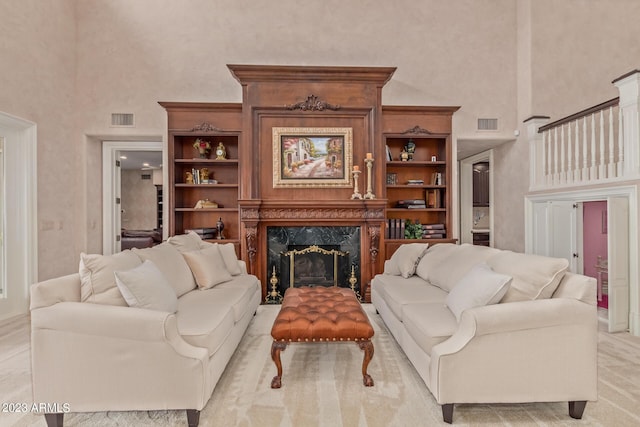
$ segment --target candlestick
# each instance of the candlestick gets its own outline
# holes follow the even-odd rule
[[[366,159],[373,159],[372,154],[373,153],[366,153]]]
[[[358,184],[358,177],[361,172],[358,166],[354,166],[352,173],[353,174],[354,182],[354,191],[352,195],[351,194],[351,199],[362,199],[362,196],[359,191]]]
[[[374,159],[369,157],[371,153],[367,153],[367,157],[365,160],[366,165],[367,169],[367,190],[364,196],[364,199],[375,199],[375,195],[372,192],[372,182],[371,176],[373,163]]]

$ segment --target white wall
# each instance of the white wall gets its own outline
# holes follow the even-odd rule
[[[43,1],[37,0],[0,1],[0,80],[2,88],[0,92],[0,111],[34,122],[37,126],[38,172],[37,182],[38,194],[38,242],[39,278],[44,279],[77,269],[78,262],[79,238],[84,229],[78,226],[83,222],[82,209],[85,197],[79,189],[81,177],[79,173],[80,155],[80,139],[74,129],[76,57],[75,45],[76,27],[74,0]]]
[[[398,70],[382,92],[384,104],[462,105],[454,117],[455,138],[513,138],[514,128],[525,134],[521,121],[533,114],[563,115],[617,96],[609,81],[637,66],[640,6],[635,0],[453,0],[397,0],[392,2],[327,0],[319,2],[252,0],[111,0],[53,1],[25,0],[18,2],[0,2],[4,28],[0,40],[0,57],[12,67],[0,67],[0,81],[9,82],[0,93],[0,110],[37,122],[39,131],[39,201],[40,273],[41,279],[76,270],[79,250],[100,251],[102,247],[101,166],[101,139],[144,139],[166,135],[166,114],[157,101],[240,102],[242,89],[226,68],[227,63],[305,65],[397,66]],[[496,149],[496,245],[511,249],[524,250],[523,199],[528,187],[528,150],[523,139]],[[135,129],[110,128],[111,112],[130,112],[136,115]],[[499,118],[499,132],[476,133],[476,118]]]

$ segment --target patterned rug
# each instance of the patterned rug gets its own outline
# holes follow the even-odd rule
[[[374,387],[363,387],[361,374],[362,352],[355,343],[290,344],[282,354],[283,371],[283,385],[281,389],[270,389],[270,383],[277,370],[270,357],[270,330],[279,306],[260,306],[243,339],[200,417],[200,426],[292,427],[305,426],[353,426],[362,427],[443,425],[440,408],[371,305],[365,306],[375,330],[374,342],[375,352],[368,370],[375,382]],[[599,348],[599,402],[589,402],[582,421],[569,418],[566,403],[455,405],[453,425],[462,426],[633,426],[640,425],[640,410],[636,403],[640,398],[640,339],[626,334],[619,336],[601,332]],[[73,414],[65,414],[65,426],[186,426],[185,411],[150,411]],[[30,414],[8,418],[0,413],[0,426],[45,426],[43,417]]]

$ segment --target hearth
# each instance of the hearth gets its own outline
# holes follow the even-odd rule
[[[297,227],[275,226],[267,228],[268,269],[266,277],[270,277],[265,303],[280,303],[286,289],[290,287],[309,286],[332,286],[353,288],[360,296],[360,240],[361,236],[360,226],[307,226]]]

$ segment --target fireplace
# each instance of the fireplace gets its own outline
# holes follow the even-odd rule
[[[361,229],[357,226],[269,226],[267,230],[267,276],[269,281],[265,303],[280,303],[286,289],[290,287],[309,286],[335,286],[352,288],[360,297],[360,264],[361,260],[360,249]]]

